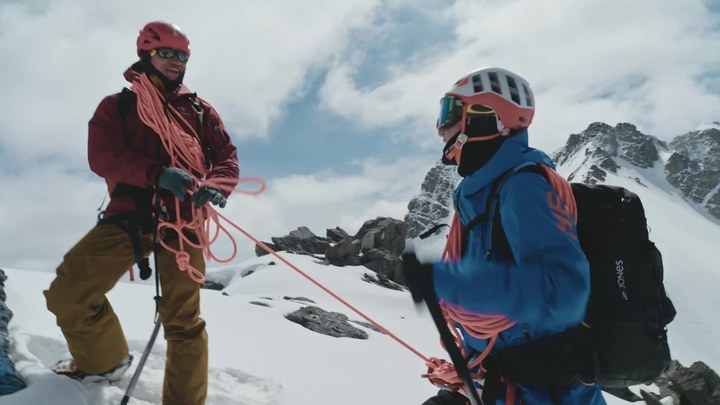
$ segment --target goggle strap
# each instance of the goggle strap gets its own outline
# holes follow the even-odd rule
[[[502,132],[498,132],[498,133],[491,135],[484,136],[480,137],[474,137],[467,140],[467,142],[485,141],[495,139],[500,137],[504,134]]]

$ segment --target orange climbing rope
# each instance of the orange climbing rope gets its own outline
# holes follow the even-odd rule
[[[193,193],[203,186],[210,186],[225,192],[253,195],[261,194],[265,188],[265,182],[259,178],[218,178],[206,179],[207,171],[198,135],[193,128],[176,109],[166,103],[163,95],[146,74],[141,74],[132,85],[132,90],[137,96],[137,111],[142,122],[153,130],[159,136],[163,146],[170,157],[170,166],[182,169],[194,177],[194,185],[189,191]],[[204,282],[204,275],[190,264],[186,246],[203,249],[205,257],[220,262],[229,262],[237,255],[236,241],[221,222],[217,213],[209,203],[198,209],[192,207],[191,220],[184,220],[180,214],[180,203],[174,199],[175,222],[159,221],[157,233],[169,228],[175,231],[179,239],[179,249],[174,249],[159,238],[159,242],[164,248],[175,254],[177,264],[179,269],[186,272],[191,279],[199,283]],[[219,258],[212,253],[211,246],[223,232],[233,246],[232,254],[226,259]],[[245,190],[235,189],[235,183],[256,183],[259,187],[255,190]],[[185,236],[184,230],[193,231],[198,237],[198,244]],[[187,133],[183,128],[187,128],[192,133]]]
[[[183,249],[185,244],[203,249],[206,257],[219,262],[230,262],[237,254],[237,244],[223,222],[241,232],[259,246],[274,256],[400,344],[427,363],[428,358],[381,325],[303,271],[207,204],[200,209],[193,209],[192,219],[188,221],[182,220],[179,211],[179,202],[175,200],[176,222],[159,222],[158,231],[167,228],[175,230],[180,237],[180,250],[175,250],[161,242],[163,247],[175,253],[178,266],[182,271],[187,271],[190,278],[200,283],[204,281],[203,275],[189,264],[189,256]],[[211,186],[227,192],[255,195],[265,190],[265,182],[258,178],[242,178],[236,179],[220,178],[204,179],[206,172],[204,166],[202,152],[197,142],[197,135],[184,132],[178,122],[185,123],[184,128],[193,128],[172,106],[164,104],[162,95],[144,73],[133,83],[132,90],[138,95],[138,112],[142,121],[160,135],[163,145],[170,156],[172,166],[181,168],[193,176],[197,183],[192,192],[203,186]],[[233,246],[233,253],[228,259],[219,259],[210,251],[210,246],[218,237],[221,231],[230,239]],[[234,190],[234,184],[243,182],[258,183],[260,188],[254,191]],[[197,231],[199,243],[188,240],[182,233],[183,229]]]

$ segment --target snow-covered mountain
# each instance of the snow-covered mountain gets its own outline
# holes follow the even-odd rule
[[[668,143],[641,132],[632,124],[620,123],[613,127],[605,123],[595,122],[579,134],[571,134],[565,146],[551,154],[558,167],[558,171],[571,181],[591,184],[612,182],[607,180],[620,175],[624,172],[642,169],[641,173],[631,179],[644,188],[653,183],[657,187],[669,189],[685,198],[690,205],[720,225],[720,121],[700,125],[697,129],[675,138]],[[415,237],[433,225],[446,222],[452,210],[450,194],[460,179],[454,168],[438,162],[428,173],[421,187],[421,193],[411,200],[405,220],[410,228],[409,237]]]
[[[579,134],[570,135],[567,144],[553,154],[553,158],[563,172],[569,171],[567,175],[569,180],[592,184],[605,181],[608,173],[617,174],[621,167],[647,169],[655,167],[662,167],[664,173],[654,173],[650,178],[643,180],[664,185],[657,176],[662,177],[695,207],[701,212],[709,214],[720,224],[720,124],[701,125],[698,129],[677,137],[667,144],[653,136],[644,134],[631,124],[621,123],[613,127],[603,123],[596,122]],[[635,178],[638,183],[643,184],[642,178]]]
[[[660,158],[661,152],[667,150],[667,145],[653,136],[643,134],[632,124],[622,123],[612,127],[603,123],[597,122],[590,125],[586,130],[579,134],[571,134],[565,146],[553,154],[553,159],[559,167],[572,168],[572,172],[566,177],[571,181],[577,181],[592,184],[605,181],[608,172],[616,174],[622,163],[643,169],[653,167]]]
[[[421,186],[421,193],[410,201],[408,205],[408,213],[405,217],[405,221],[408,225],[408,230],[407,237],[412,239],[416,237],[428,228],[449,217],[452,210],[452,191],[455,187],[460,179],[455,166],[444,165],[439,161],[427,174]]]
[[[668,159],[665,167],[668,181],[682,192],[684,196],[708,211],[714,217],[720,219],[720,124],[715,127],[710,127],[700,130],[693,131],[674,139],[669,145],[674,151]]]

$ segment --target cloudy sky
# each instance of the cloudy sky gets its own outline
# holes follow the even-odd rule
[[[192,51],[185,83],[218,109],[238,148],[242,175],[264,177],[269,189],[259,197],[234,196],[223,213],[259,239],[282,235],[303,224],[322,235],[327,227],[341,226],[353,234],[364,220],[378,216],[404,217],[409,198],[418,192],[424,173],[436,162],[442,145],[434,131],[438,100],[454,81],[479,66],[501,66],[521,74],[533,85],[538,107],[531,132],[532,145],[550,152],[562,146],[570,133],[580,132],[594,121],[635,123],[642,131],[666,140],[695,128],[702,122],[720,121],[720,0],[457,0],[342,0],[184,1],[0,0],[0,88],[3,92],[0,103],[0,266],[39,269],[54,269],[63,255],[92,225],[105,195],[104,181],[89,171],[86,154],[87,122],[102,97],[126,86],[121,72],[136,60],[135,43],[138,30],[148,21],[161,19],[176,23],[190,36]],[[238,234],[242,258],[252,254],[250,246]]]

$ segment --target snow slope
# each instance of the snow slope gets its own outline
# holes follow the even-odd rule
[[[210,338],[210,382],[208,404],[271,405],[389,404],[398,405],[418,405],[435,392],[434,388],[418,376],[426,370],[421,359],[389,337],[367,328],[368,340],[329,337],[315,333],[287,320],[282,316],[308,304],[287,297],[307,297],[326,310],[342,312],[352,320],[362,319],[277,259],[266,256],[209,271],[215,278],[231,282],[224,291],[202,290],[202,308]],[[617,175],[609,173],[606,183],[623,186],[638,194],[644,203],[653,240],[663,253],[667,288],[679,314],[668,330],[672,354],[686,366],[700,359],[720,371],[720,328],[715,310],[720,307],[720,295],[716,291],[720,281],[720,228],[688,205],[664,179],[662,168],[640,169],[622,163]],[[0,405],[40,404],[95,405],[119,404],[130,376],[116,385],[80,383],[52,374],[47,367],[67,354],[63,338],[52,316],[46,309],[42,292],[52,280],[53,273],[7,269],[7,304],[16,314],[10,325],[12,357],[29,386],[26,390],[0,399]],[[288,260],[354,305],[426,356],[447,357],[440,347],[437,334],[428,314],[415,308],[407,292],[392,291],[361,281],[365,268],[326,266],[307,256],[283,254]],[[153,326],[154,304],[154,285],[124,281],[108,295],[123,325],[132,350],[139,359]],[[130,404],[160,404],[161,397],[165,342],[158,339]],[[444,235],[425,240],[419,247],[421,258],[437,257]],[[615,405],[626,403],[608,396],[608,404]]]

